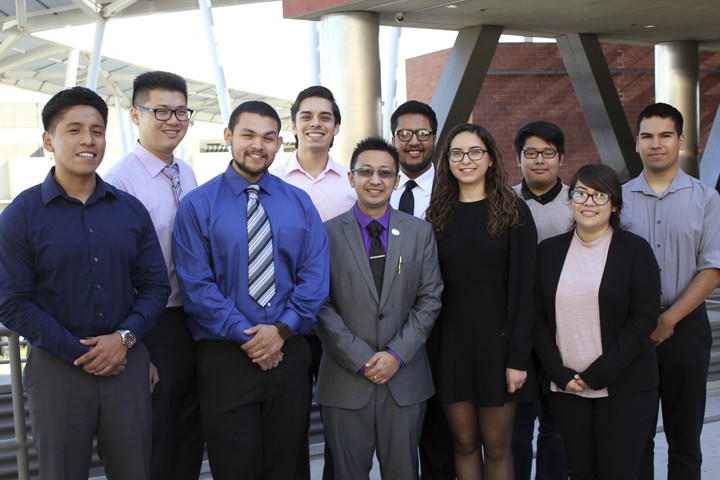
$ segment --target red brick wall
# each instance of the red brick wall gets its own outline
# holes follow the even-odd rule
[[[499,45],[472,113],[471,121],[481,124],[490,130],[503,154],[504,162],[512,184],[519,182],[522,176],[514,156],[513,141],[518,129],[528,121],[545,120],[558,124],[563,130],[566,138],[565,163],[560,172],[563,179],[567,182],[580,165],[590,162],[599,162],[599,157],[580,106],[556,45],[552,44],[508,43]],[[653,47],[647,47],[608,44],[602,46],[633,133],[637,116],[644,107],[654,101]],[[700,138],[701,152],[709,134],[720,100],[720,53],[700,52]],[[449,49],[406,60],[407,97],[427,102],[431,100],[448,56]]]

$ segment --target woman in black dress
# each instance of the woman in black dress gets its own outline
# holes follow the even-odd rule
[[[442,309],[429,344],[434,370],[437,394],[443,404],[453,437],[458,479],[483,479],[485,471],[491,480],[513,479],[511,441],[516,402],[533,400],[537,395],[530,357],[534,316],[533,289],[537,233],[529,209],[509,187],[500,154],[491,135],[481,126],[463,123],[450,132],[438,164],[433,196],[425,218],[434,225],[437,238],[440,264],[445,284]]]

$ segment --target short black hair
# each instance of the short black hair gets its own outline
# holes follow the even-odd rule
[[[315,85],[302,90],[297,96],[290,109],[292,122],[295,123],[301,102],[308,98],[317,97],[328,100],[332,105],[332,111],[336,125],[341,124],[341,115],[339,107],[331,90],[323,86]]]
[[[431,129],[436,135],[438,124],[437,117],[433,109],[428,104],[415,100],[409,100],[398,107],[391,116],[391,135],[394,135],[397,127],[399,117],[403,115],[412,114],[419,114],[425,116],[429,121]]]
[[[93,107],[99,112],[103,120],[104,126],[107,126],[108,112],[108,108],[106,102],[94,91],[85,87],[76,86],[61,91],[56,94],[47,102],[42,111],[42,119],[44,130],[49,133],[53,130],[66,111],[72,107],[81,105]]]
[[[140,74],[134,79],[133,84],[132,107],[148,100],[149,92],[153,90],[160,90],[173,92],[177,91],[183,94],[187,103],[188,96],[187,81],[182,77],[173,73],[162,71],[153,71]]]
[[[561,155],[565,154],[564,145],[564,134],[560,127],[553,123],[545,121],[535,121],[526,124],[518,130],[514,143],[514,147],[516,154],[520,157],[524,146],[527,139],[534,136],[541,138],[548,143],[553,144]]]
[[[277,132],[279,133],[281,129],[281,120],[276,110],[269,104],[263,101],[251,100],[242,103],[234,109],[230,117],[228,125],[229,130],[232,131],[238,122],[239,118],[242,113],[252,113],[257,114],[263,117],[269,117],[276,121],[277,125]]]
[[[578,182],[599,192],[609,193],[611,206],[616,209],[610,216],[610,225],[615,229],[622,229],[620,218],[623,205],[622,187],[618,176],[615,170],[605,164],[597,163],[587,164],[580,167],[572,178],[569,184],[568,198],[572,203],[572,192],[576,187]],[[573,220],[573,228],[576,223]]]
[[[331,104],[335,125],[341,125],[341,115],[339,107],[331,90],[323,86],[315,85],[302,90],[297,96],[290,110],[292,122],[295,126],[297,114],[303,101],[308,98],[317,97],[328,100]],[[295,134],[295,147],[298,148],[298,138]],[[329,146],[332,147],[334,143],[334,137]]]
[[[655,103],[647,106],[639,115],[637,121],[637,130],[639,136],[641,122],[645,119],[653,117],[668,118],[673,120],[678,138],[683,132],[683,117],[679,110],[669,104],[663,103]]]
[[[397,149],[383,138],[375,136],[371,136],[364,139],[357,143],[351,157],[350,167],[351,171],[355,167],[358,158],[360,154],[366,151],[384,151],[389,153],[393,159],[396,173],[399,172],[399,155]]]

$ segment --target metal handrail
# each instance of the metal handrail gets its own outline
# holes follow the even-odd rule
[[[15,450],[18,470],[18,480],[30,480],[28,450],[33,444],[29,439],[27,433],[22,378],[22,368],[20,340],[20,336],[0,323],[0,336],[8,336],[8,353],[10,366],[11,392],[15,438],[10,440],[0,441],[0,450]]]

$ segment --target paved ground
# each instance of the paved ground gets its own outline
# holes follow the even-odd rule
[[[720,381],[708,383],[708,391],[706,413],[706,422],[702,433],[703,454],[704,458],[703,462],[702,477],[706,479],[720,479]],[[663,433],[659,432],[656,436],[655,479],[660,480],[667,478],[667,444]],[[319,445],[315,445],[311,450],[313,457],[311,462],[312,480],[321,480],[323,464],[322,451]],[[376,461],[369,480],[381,480]]]

